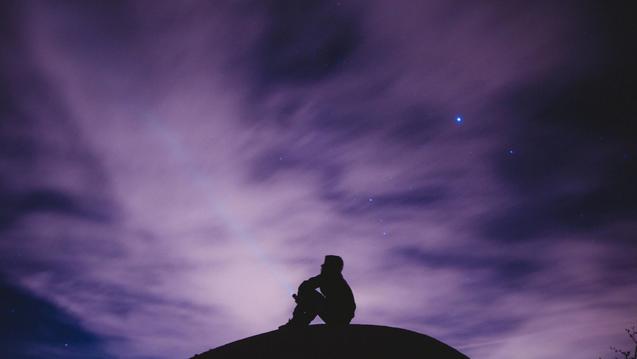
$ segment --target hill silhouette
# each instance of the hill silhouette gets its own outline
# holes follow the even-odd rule
[[[277,330],[250,337],[227,344],[194,356],[190,359],[249,358],[306,359],[313,358],[400,358],[443,359],[468,359],[468,357],[451,347],[431,337],[418,333],[398,328],[369,325],[351,325],[344,327],[332,327],[325,325],[312,325],[308,327],[296,330]]]

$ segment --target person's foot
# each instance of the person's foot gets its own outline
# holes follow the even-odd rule
[[[278,329],[281,330],[285,330],[296,329],[304,327],[305,326],[293,320],[291,318],[287,323],[280,326],[279,327]]]

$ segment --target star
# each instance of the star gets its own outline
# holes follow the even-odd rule
[[[455,119],[455,121],[457,124],[461,124],[463,122],[463,118],[461,116],[457,116]]]

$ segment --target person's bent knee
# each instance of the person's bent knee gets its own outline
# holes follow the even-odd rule
[[[300,291],[296,299],[298,303],[304,305],[313,307],[320,308],[324,305],[325,298],[322,294],[317,291],[312,289],[313,290],[304,290]]]
[[[321,293],[314,289],[304,288],[299,289],[298,297],[311,300],[313,299],[317,299],[324,300],[324,296]]]

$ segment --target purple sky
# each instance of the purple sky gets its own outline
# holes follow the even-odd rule
[[[637,31],[625,8],[576,2],[374,1],[102,1],[2,1],[0,14],[0,283],[17,300],[0,303],[5,324],[45,307],[54,329],[61,317],[73,335],[35,340],[29,329],[14,335],[14,352],[39,357],[183,358],[227,342],[274,329],[288,319],[294,303],[289,295],[302,280],[317,273],[324,254],[341,254],[358,306],[354,322],[396,326],[432,335],[475,358],[595,358],[608,353],[608,345],[623,346],[622,330],[637,321],[637,204],[637,151],[634,59],[626,58]]]

